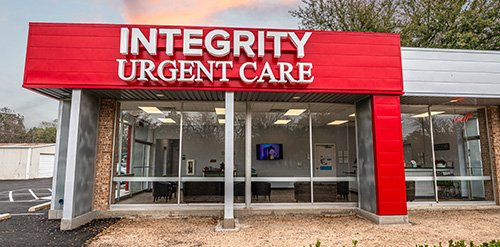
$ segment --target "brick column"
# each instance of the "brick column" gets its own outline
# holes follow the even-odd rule
[[[95,181],[94,191],[93,208],[95,210],[105,210],[109,209],[109,202],[111,194],[110,192],[111,176],[113,169],[113,141],[116,130],[115,117],[119,109],[119,105],[115,100],[109,99],[101,99],[98,123],[98,137],[96,158]],[[115,164],[116,162],[116,156],[115,158]]]
[[[483,169],[483,176],[492,176],[490,148],[488,136],[488,132],[490,131],[487,126],[486,115],[486,109],[479,109],[478,112],[478,120],[480,137],[481,153],[481,158]],[[485,200],[491,201],[494,200],[494,192],[492,183],[492,179],[488,181],[484,181]]]
[[[488,118],[487,119],[488,124],[489,128],[491,151],[491,157],[493,161],[493,167],[492,176],[494,180],[494,192],[496,195],[496,201],[497,205],[500,205],[500,182],[499,184],[500,176],[500,114],[498,106],[486,107],[486,109]]]

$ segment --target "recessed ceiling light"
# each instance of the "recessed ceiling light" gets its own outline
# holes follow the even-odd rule
[[[221,124],[225,124],[225,119],[218,119],[218,123]]]
[[[165,95],[162,93],[157,93],[156,96],[160,97],[164,97]]]
[[[326,125],[340,125],[348,122],[348,120],[335,120],[331,122]]]
[[[355,113],[353,113],[348,116],[350,117],[355,117]]]
[[[176,123],[175,120],[174,120],[171,118],[158,118],[158,120],[164,123],[169,123],[171,124]]]
[[[279,125],[283,125],[287,124],[292,120],[288,120],[282,119],[281,120],[277,120],[273,123]]]
[[[455,103],[463,100],[465,98],[461,97],[457,97],[459,98],[455,98],[449,101],[451,103]]]
[[[305,109],[290,109],[283,115],[288,116],[298,116],[304,112],[305,111],[307,110]]]
[[[158,107],[153,107],[139,106],[139,108],[147,113],[154,114],[161,114],[164,113],[157,108]]]
[[[429,115],[430,114],[428,112],[424,112],[424,113],[414,115],[411,117],[417,118],[424,117],[428,117]],[[431,111],[431,115],[430,113],[431,116],[435,115],[438,115],[444,113],[444,111]]]
[[[217,115],[225,115],[225,108],[215,108],[215,111]]]
[[[300,96],[296,96],[292,97],[292,99],[297,100],[301,98]]]

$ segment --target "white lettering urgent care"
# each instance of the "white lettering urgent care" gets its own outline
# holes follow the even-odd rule
[[[214,82],[216,72],[218,81],[226,83],[230,81],[229,74],[233,69],[234,65],[232,59],[244,56],[252,60],[256,60],[255,56],[265,59],[261,62],[253,61],[240,64],[236,63],[239,67],[235,68],[240,81],[247,84],[258,83],[310,83],[314,82],[313,69],[313,63],[299,61],[305,57],[305,47],[313,32],[304,32],[300,38],[294,31],[260,31],[238,30],[227,31],[220,29],[214,29],[209,31],[205,29],[187,28],[183,29],[177,28],[120,28],[120,54],[139,56],[143,50],[152,56],[157,56],[161,52],[168,56],[174,56],[176,51],[181,51],[185,57],[200,57],[199,60],[168,60],[158,61],[154,59],[117,59],[118,65],[118,77],[124,81],[132,81],[197,82],[201,83],[205,81]],[[299,62],[292,63],[283,61],[266,61],[266,54],[272,55],[273,59],[279,59],[285,51],[289,54],[291,45],[283,46],[284,42],[292,44]],[[210,56],[219,58],[228,57],[229,61],[222,61],[205,57],[204,53]],[[182,41],[182,47],[176,47],[176,40]],[[158,40],[164,40],[164,46],[158,44]],[[266,50],[266,41],[270,49]]]

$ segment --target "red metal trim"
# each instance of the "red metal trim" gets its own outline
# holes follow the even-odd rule
[[[231,32],[233,30],[247,30],[252,32],[278,30],[302,33],[308,30],[267,29],[196,26],[189,27],[177,26],[102,24],[34,23],[30,23],[23,86],[27,88],[69,88],[178,90],[200,90],[262,92],[309,92],[363,94],[389,94],[402,95],[403,89],[401,63],[401,53],[398,34],[348,32],[314,31],[305,48],[306,54],[304,58],[296,58],[292,41],[282,40],[282,58],[276,59],[267,53],[263,58],[235,57],[231,54],[223,58],[214,57],[206,53],[200,58],[187,57],[182,53],[180,40],[174,41],[175,53],[172,57],[160,52],[154,57],[143,51],[137,56],[119,54],[120,27],[138,27],[143,29],[164,27],[171,28],[198,28],[206,30],[221,29]],[[214,73],[214,82],[193,85],[185,84],[176,84],[131,82],[127,83],[118,78],[116,59],[147,59],[157,63],[163,60],[198,60],[205,63],[209,60],[232,60],[235,66],[228,73],[229,83],[220,83],[220,72]],[[277,61],[291,63],[308,62],[313,64],[314,83],[308,84],[274,84],[266,83],[247,85],[240,80],[237,69],[242,63],[251,61],[258,64],[257,71],[249,70],[247,76],[259,75],[265,61],[270,63],[274,73],[277,73]],[[265,42],[267,52],[272,50],[272,42],[268,38]],[[164,49],[164,39],[159,37],[158,50]]]
[[[399,96],[380,95],[373,95],[371,104],[372,110],[372,120],[374,151],[374,170],[375,174],[377,215],[407,215],[406,189],[403,150],[400,105],[400,100]]]

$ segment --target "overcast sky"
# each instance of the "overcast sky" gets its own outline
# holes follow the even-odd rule
[[[57,101],[22,88],[22,84],[28,26],[28,22],[77,22],[110,23],[154,24],[171,25],[201,25],[268,28],[269,27],[294,29],[298,27],[297,20],[291,17],[288,12],[298,6],[300,0],[144,0],[89,0],[85,1],[67,0],[25,0],[21,1],[3,0],[0,6],[0,48],[4,58],[0,60],[0,107],[8,107],[25,116],[26,126],[31,127],[38,125],[42,121],[50,121],[56,119],[58,105]]]

